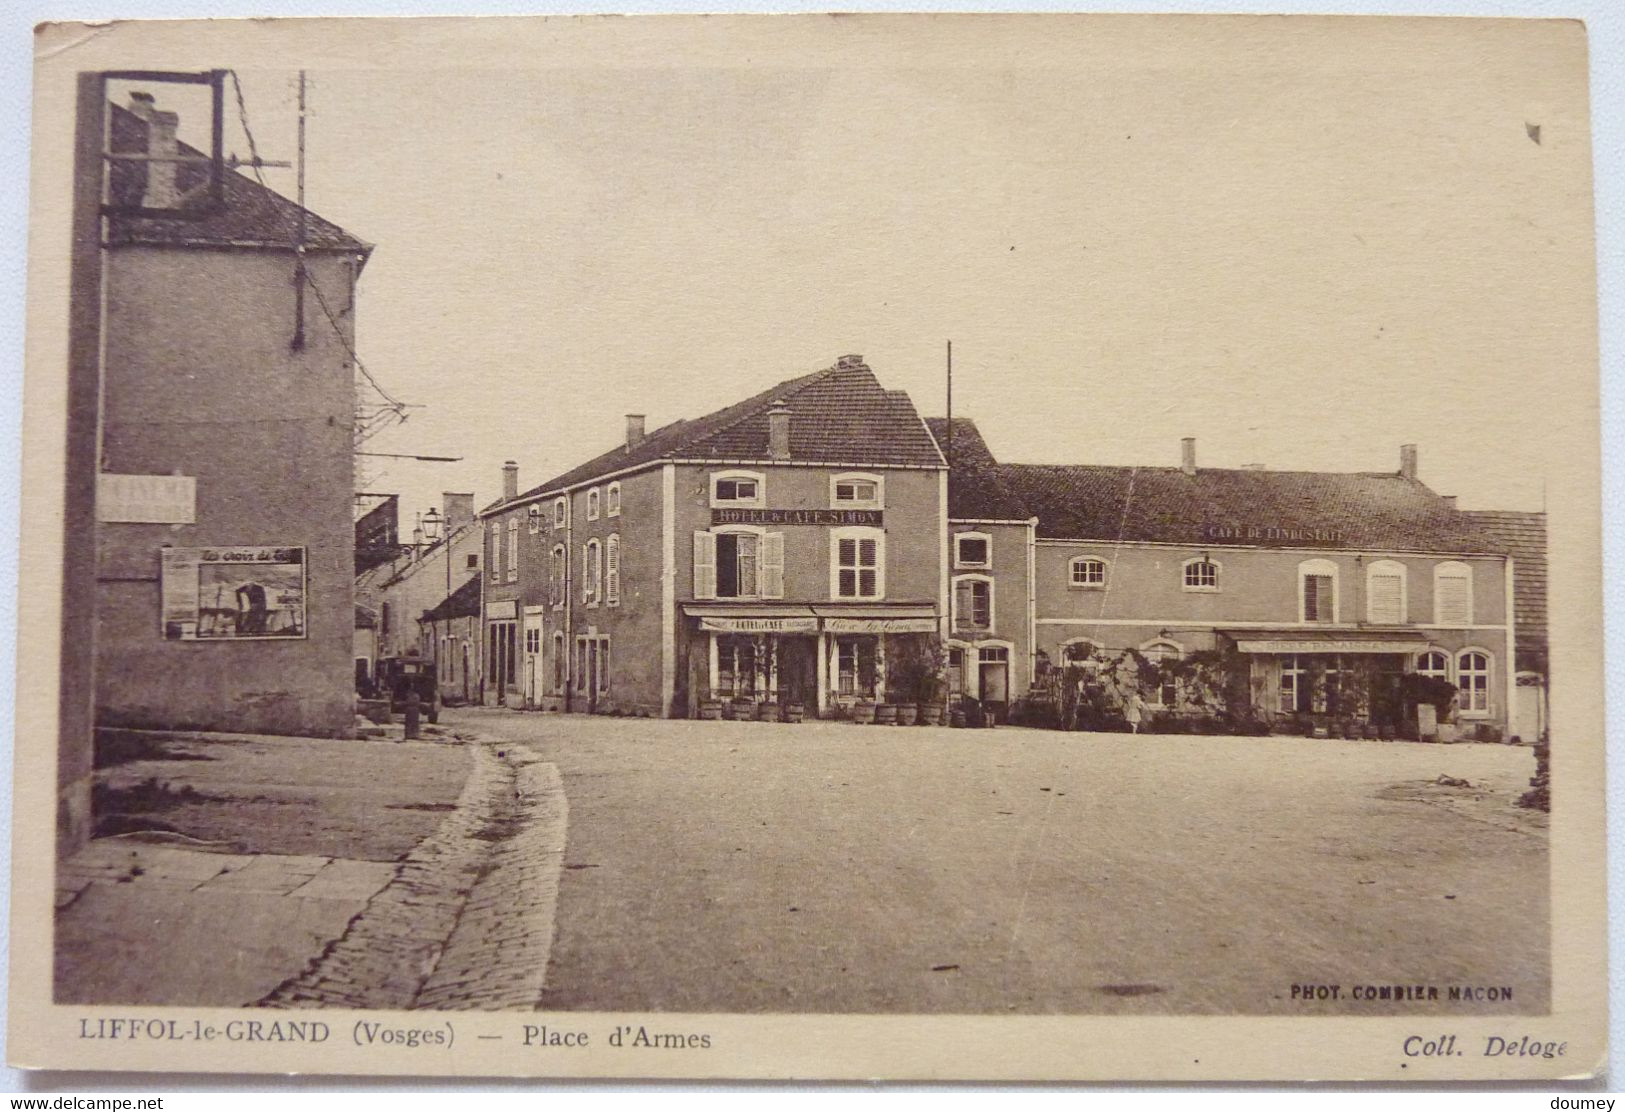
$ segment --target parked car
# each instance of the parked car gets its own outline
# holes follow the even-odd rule
[[[377,674],[380,699],[387,693],[392,713],[404,713],[409,693],[416,691],[419,697],[420,711],[430,723],[437,723],[441,704],[434,662],[417,657],[396,657],[379,660]]]

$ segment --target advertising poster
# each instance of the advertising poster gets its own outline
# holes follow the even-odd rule
[[[241,546],[201,548],[172,548],[163,550],[162,599],[163,634],[166,640],[298,639],[305,637],[305,551],[302,547]]]

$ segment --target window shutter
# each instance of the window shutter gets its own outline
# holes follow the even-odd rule
[[[1437,606],[1439,623],[1447,625],[1470,624],[1468,580],[1460,576],[1443,576],[1438,579],[1438,599]]]
[[[620,582],[620,534],[611,534],[607,541],[605,599],[609,605],[618,605]]]
[[[716,552],[716,535],[706,531],[696,531],[693,538],[694,592],[695,599],[716,599],[717,583]]]
[[[1377,623],[1396,624],[1403,623],[1401,577],[1392,575],[1373,575],[1370,580],[1370,620]]]
[[[784,533],[768,533],[763,536],[760,551],[760,593],[762,598],[784,598]]]
[[[586,603],[592,601],[592,553],[590,545],[583,545],[581,576],[582,602]]]

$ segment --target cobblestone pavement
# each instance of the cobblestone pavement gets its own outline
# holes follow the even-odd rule
[[[455,808],[437,830],[408,854],[393,879],[303,972],[287,981],[259,1002],[270,1007],[341,1007],[387,1009],[519,1009],[536,1007],[547,972],[568,811],[557,770],[520,745],[474,744],[471,774]]]

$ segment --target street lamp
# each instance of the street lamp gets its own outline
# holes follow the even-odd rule
[[[442,605],[449,605],[452,578],[450,537],[445,517],[434,507],[421,517],[421,525],[425,537],[432,545],[444,539],[446,572],[445,579],[445,600]],[[444,634],[436,630],[434,643],[436,672],[441,680],[449,679],[447,663],[450,658],[450,616],[449,612],[444,615],[445,627]]]
[[[441,532],[444,521],[437,509],[432,508],[422,516],[421,523],[425,539],[432,543],[439,540],[441,536]]]

